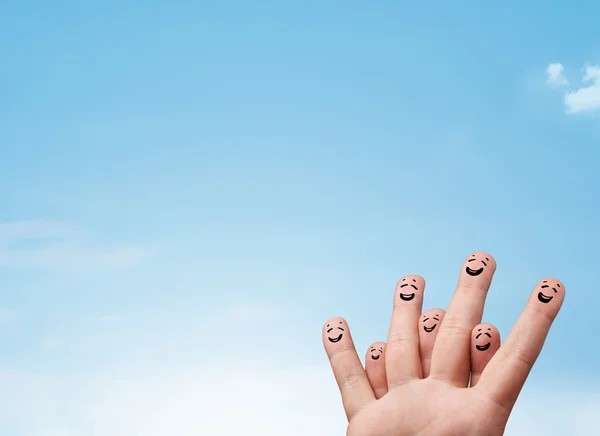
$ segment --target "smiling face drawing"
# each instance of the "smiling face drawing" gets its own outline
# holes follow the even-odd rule
[[[404,276],[397,284],[398,292],[398,296],[400,300],[408,302],[414,299],[416,295],[416,293],[422,291],[424,284],[424,279],[419,276],[415,275]]]
[[[425,332],[429,333],[433,332],[441,321],[441,317],[439,312],[434,310],[435,311],[429,311],[424,314],[421,319],[422,325]]]
[[[370,358],[373,360],[378,360],[382,357],[384,350],[383,345],[378,345],[376,346],[372,346],[369,351]]]
[[[496,269],[496,262],[492,256],[483,252],[474,252],[469,255],[463,264],[459,278],[459,284],[468,287],[475,287],[487,290],[489,287]]]
[[[561,285],[558,281],[544,280],[541,283],[540,290],[537,295],[538,300],[544,304],[548,304],[561,289]]]
[[[491,333],[491,328],[487,327],[483,327],[481,328],[477,328],[475,338],[476,343],[475,344],[475,348],[479,351],[485,351],[489,349],[491,345],[492,336]]]
[[[327,339],[332,343],[336,343],[340,341],[343,337],[345,331],[344,324],[342,321],[333,322],[327,323],[325,328],[326,332]]]
[[[465,266],[465,272],[471,276],[477,276],[484,272],[485,269],[491,261],[490,262],[490,257],[481,253],[475,253],[468,257],[466,268]]]

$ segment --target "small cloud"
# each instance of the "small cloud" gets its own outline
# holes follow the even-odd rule
[[[568,85],[568,81],[564,75],[564,66],[559,63],[553,63],[548,66],[546,70],[547,76],[547,83],[554,86],[563,86]]]
[[[566,93],[564,98],[565,106],[565,112],[568,114],[573,114],[598,110],[600,110],[600,66],[588,66],[585,70],[585,74],[583,78],[583,83],[587,85],[580,88],[572,92]]]
[[[82,228],[68,224],[45,221],[19,221],[8,223],[0,223],[0,267],[30,267],[54,270],[77,269],[110,269],[136,266],[146,260],[153,252],[152,247],[132,245],[115,245],[111,246],[91,244]]]

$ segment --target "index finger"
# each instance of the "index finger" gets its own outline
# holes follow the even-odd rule
[[[550,328],[562,305],[565,295],[565,287],[559,280],[551,278],[545,278],[536,285],[523,311],[506,340],[484,370],[478,383],[474,389],[482,389],[495,401],[510,410],[513,406],[531,370],[541,351]]]

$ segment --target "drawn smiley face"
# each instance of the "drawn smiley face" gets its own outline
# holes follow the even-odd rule
[[[345,332],[344,323],[341,321],[332,321],[327,323],[325,328],[326,330],[327,339],[332,343],[336,343],[340,341],[343,337]]]
[[[466,262],[465,270],[468,275],[473,276],[477,276],[483,273],[485,269],[492,261],[489,256],[483,253],[474,253],[469,256]]]
[[[412,275],[410,276],[406,276],[401,279],[398,284],[399,292],[398,294],[400,299],[407,302],[412,300],[415,298],[416,292],[420,290],[419,285],[423,280],[421,277]]]
[[[478,328],[475,337],[476,342],[474,347],[479,351],[485,351],[489,349],[491,345],[492,336],[491,333],[491,328],[487,327],[481,327],[483,328]]]
[[[561,284],[557,281],[546,280],[542,280],[540,288],[541,288],[537,295],[538,300],[542,303],[547,304],[551,301],[561,288]]]
[[[440,322],[441,318],[440,313],[434,310],[435,311],[429,311],[425,313],[422,317],[423,330],[428,333],[430,333],[434,331]]]
[[[375,361],[379,360],[382,356],[384,351],[383,345],[379,344],[375,345],[371,347],[369,351],[370,358]]]

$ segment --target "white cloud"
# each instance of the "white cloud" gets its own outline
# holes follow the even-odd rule
[[[299,365],[285,369],[266,362],[258,364],[242,360],[210,363],[199,367],[142,368],[134,372],[115,372],[68,374],[60,373],[29,373],[9,371],[0,372],[0,385],[4,386],[0,400],[0,433],[9,436],[128,436],[132,435],[155,436],[173,435],[182,436],[232,436],[242,434],[253,436],[327,436],[344,434],[346,423],[338,391],[327,364],[315,366]],[[571,394],[555,395],[551,392],[529,392],[516,406],[506,431],[507,436],[542,434],[546,436],[585,436],[594,427],[595,412],[600,406],[600,396]]]
[[[32,267],[56,270],[69,270],[118,268],[136,266],[148,258],[152,253],[151,247],[131,245],[100,246],[90,244],[85,237],[84,229],[69,224],[45,221],[19,221],[0,224],[0,267]]]
[[[551,85],[558,86],[563,86],[569,83],[563,73],[564,71],[564,66],[559,63],[553,63],[548,66],[546,70],[547,76],[547,83]]]
[[[156,436],[172,435],[183,436],[231,436],[240,434],[262,436],[326,436],[344,434],[345,419],[335,384],[327,366],[299,366],[288,369],[274,368],[265,363],[260,367],[241,360],[190,369],[178,368],[130,373],[114,373],[69,375],[56,373],[30,374],[19,372],[5,372],[0,374],[0,384],[4,387],[0,401],[0,433],[9,436],[129,436],[133,435]]]
[[[588,66],[585,70],[585,74],[583,78],[583,83],[588,85],[571,92],[566,93],[564,99],[566,113],[571,114],[600,110],[600,66]]]
[[[53,370],[46,365],[40,372],[0,369],[0,434],[8,436],[165,436],[231,436],[243,434],[250,436],[328,436],[345,434],[346,422],[337,387],[324,354],[318,345],[322,363],[316,365],[305,362],[313,357],[311,350],[297,347],[288,355],[282,348],[285,332],[279,337],[272,330],[256,331],[263,323],[287,317],[289,313],[277,305],[240,305],[191,318],[169,313],[157,317],[155,313],[149,314],[148,325],[143,324],[133,337],[129,333],[131,318],[123,315],[108,315],[91,319],[79,318],[68,330],[79,333],[79,338],[48,334],[41,341],[43,355],[57,359],[64,353],[71,371]],[[600,405],[600,395],[578,394],[576,388],[566,394],[549,386],[545,391],[527,387],[517,405],[506,432],[506,436],[523,436],[532,434],[581,436],[589,434],[587,429]],[[105,344],[101,343],[97,334],[105,324],[118,328],[108,330]],[[115,344],[125,338],[125,346],[132,354],[115,353]],[[241,340],[257,350],[252,356],[240,347]],[[237,339],[230,334],[244,324],[245,335]],[[76,365],[81,351],[86,356],[85,367]],[[96,354],[89,354],[94,349],[108,358],[99,363]],[[214,324],[215,317],[221,320],[219,325]],[[318,328],[315,336],[318,343]]]

